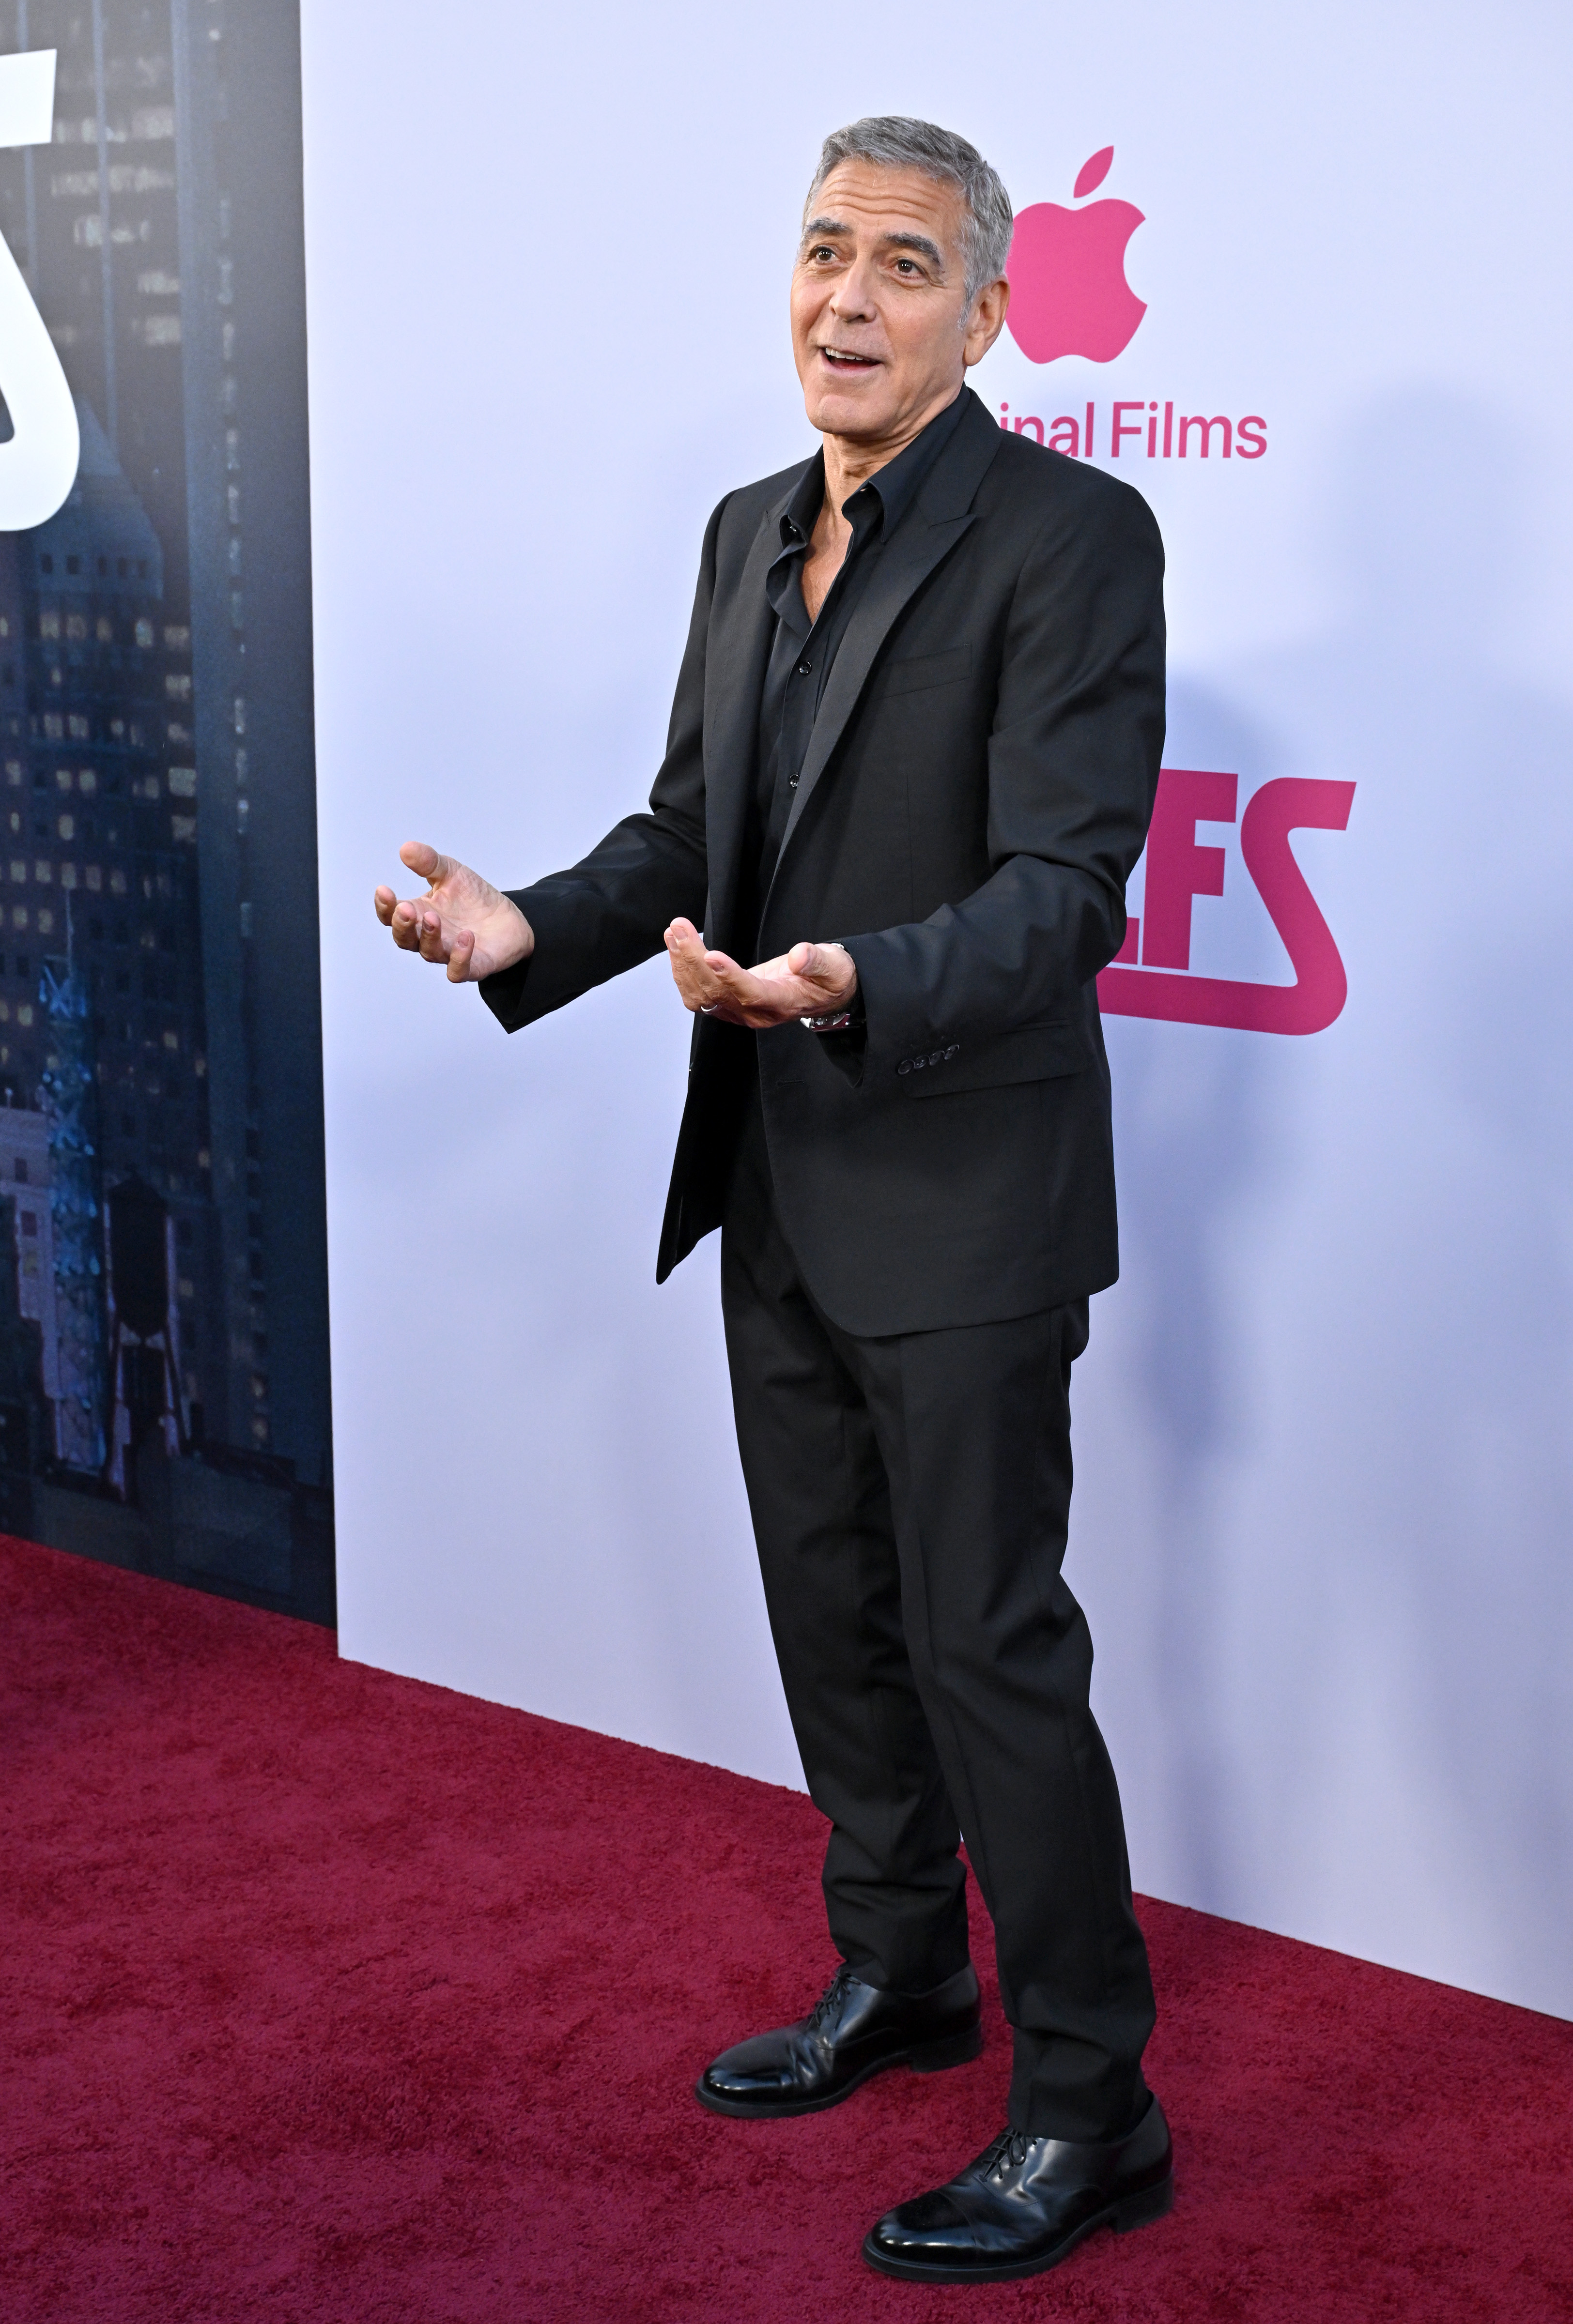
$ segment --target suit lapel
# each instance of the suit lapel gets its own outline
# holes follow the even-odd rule
[[[876,657],[896,619],[921,586],[976,521],[970,504],[998,447],[1000,432],[973,392],[964,389],[970,407],[891,543],[881,553],[871,583],[849,622],[824,692],[778,855],[776,876],[809,801],[823,775],[865,687]]]
[[[800,470],[780,497],[766,508],[749,548],[736,587],[716,601],[707,648],[704,745],[708,862],[710,869],[709,943],[721,944],[731,935],[751,784],[754,780],[760,706],[773,619],[765,591],[765,577],[781,545],[781,519],[800,480]]]

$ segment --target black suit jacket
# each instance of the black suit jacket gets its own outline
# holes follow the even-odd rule
[[[856,1035],[819,1036],[794,1023],[756,1036],[699,1017],[694,1025],[689,1091],[657,1265],[660,1280],[718,1222],[739,1109],[756,1063],[779,1213],[810,1290],[834,1323],[864,1337],[1000,1320],[1103,1288],[1118,1272],[1108,1078],[1094,980],[1124,941],[1125,881],[1143,845],[1158,778],[1164,704],[1161,543],[1151,511],[1129,486],[999,429],[968,390],[967,410],[877,565],[844,637],[825,693],[764,908],[758,954],[740,915],[751,885],[743,857],[771,619],[763,583],[800,466],[731,493],[711,516],[664,759],[646,812],[622,822],[579,865],[513,893],[537,936],[531,961],[485,981],[481,992],[506,1028],[515,1030],[661,950],[665,926],[682,914],[734,957],[771,957],[800,938],[844,940],[856,961],[867,1027]]]

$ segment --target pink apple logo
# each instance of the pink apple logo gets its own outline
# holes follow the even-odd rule
[[[1124,250],[1144,215],[1124,200],[1106,199],[1078,210],[1050,203],[1037,203],[1018,213],[1006,271],[1013,290],[1007,326],[1023,354],[1035,364],[1047,364],[1069,354],[1100,363],[1111,362],[1129,344],[1147,309],[1129,288],[1124,274]],[[1072,198],[1078,201],[1101,185],[1111,166],[1115,149],[1109,145],[1088,158],[1076,179]]]

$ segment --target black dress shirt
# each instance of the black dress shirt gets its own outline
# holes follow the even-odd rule
[[[823,452],[814,457],[781,519],[782,549],[767,572],[765,588],[776,621],[761,697],[752,853],[756,864],[755,925],[768,891],[795,791],[834,659],[883,549],[906,516],[925,478],[960,420],[967,399],[962,393],[907,447],[842,504],[853,533],[842,564],[813,622],[810,622],[800,584],[804,559],[826,496]]]

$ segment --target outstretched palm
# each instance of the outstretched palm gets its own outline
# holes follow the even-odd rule
[[[406,843],[399,852],[406,869],[428,881],[427,895],[401,900],[392,888],[379,884],[373,897],[377,918],[391,931],[395,945],[446,969],[449,982],[475,982],[526,958],[533,949],[533,932],[515,904],[478,874],[425,843]]]

